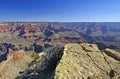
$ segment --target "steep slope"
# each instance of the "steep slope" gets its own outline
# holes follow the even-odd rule
[[[56,68],[55,73],[54,79],[120,79],[120,53],[117,52],[112,50],[108,49],[104,51],[102,51],[98,50],[98,47],[94,44],[67,44],[66,46],[65,44],[64,54],[61,59],[60,62]]]
[[[45,50],[45,51],[38,54],[33,55],[33,60],[30,64],[29,62],[29,67],[27,68],[17,77],[14,79],[53,79],[53,74],[56,67],[56,66],[60,60],[62,56],[64,48],[65,47],[61,44],[57,44],[52,47]]]
[[[74,44],[67,44],[64,46],[64,50],[63,51],[63,46],[58,44],[59,45],[56,45],[51,48],[50,48],[43,52],[35,55],[35,60],[30,63],[28,68],[27,68],[17,77],[14,79],[120,79],[120,52],[117,52],[113,50],[109,49],[103,50],[105,51],[100,51],[97,46],[98,45],[93,44],[89,44],[85,43],[81,44],[76,44],[72,43]]]
[[[14,79],[19,73],[19,72],[24,70],[28,65],[28,63],[30,63],[32,59],[30,55],[32,54],[28,53],[30,54],[25,53],[25,51],[21,50],[20,51],[8,53],[10,54],[7,56],[7,60],[2,62],[1,64],[0,62],[0,79]]]

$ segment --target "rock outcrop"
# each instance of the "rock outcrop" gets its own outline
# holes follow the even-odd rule
[[[0,79],[14,79],[18,74],[19,76],[19,72],[22,71],[27,67],[28,67],[28,63],[30,63],[32,59],[31,56],[30,52],[29,54],[25,53],[25,51],[21,50],[20,51],[12,52],[8,54],[7,59],[7,60],[0,63]]]
[[[119,62],[120,57],[120,53],[109,49],[107,49],[104,51],[100,51],[97,46],[98,45],[92,44],[69,44],[65,45],[64,53],[60,61],[60,62],[56,68],[55,73],[54,79],[120,79],[120,60]]]
[[[54,71],[63,54],[64,46],[61,44],[57,44],[52,47],[46,49],[45,51],[38,54],[33,55],[33,60],[30,64],[29,62],[29,67],[24,70],[26,71],[24,71],[17,77],[14,79],[53,79],[53,77]]]
[[[7,67],[6,69],[10,71],[6,74],[0,74],[1,79],[40,79],[120,79],[120,53],[110,49],[103,50],[101,51],[99,50],[97,45],[95,44],[89,44],[85,43],[81,44],[71,43],[73,44],[67,44],[64,46],[61,44],[57,44],[52,47],[48,48],[44,51],[40,53],[34,53],[32,56],[32,61],[29,63],[27,68],[25,68],[27,64],[25,63],[29,60],[27,58],[27,61],[24,53],[20,53],[16,54],[12,53],[13,54],[12,58],[14,61],[14,63],[7,65]],[[10,61],[10,57],[5,61],[6,63],[9,59]],[[2,67],[6,67],[0,65],[0,70]],[[21,63],[20,65],[20,60],[22,60],[22,62]],[[20,74],[18,74],[18,71],[20,71]],[[3,61],[1,64],[4,63]],[[19,64],[15,64],[17,63],[19,63]],[[24,64],[23,62],[24,59]],[[15,62],[16,60],[16,63]],[[22,69],[21,67],[22,66]]]

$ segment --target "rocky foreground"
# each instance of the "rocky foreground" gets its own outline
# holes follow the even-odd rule
[[[99,50],[96,44],[89,44],[85,43],[81,44],[77,44],[73,43],[75,44],[67,44],[64,46],[60,44],[58,44],[48,49],[47,49],[41,53],[32,55],[32,60],[29,64],[27,60],[25,63],[24,61],[23,59],[19,59],[16,61],[21,60],[22,62],[23,60],[24,64],[20,64],[23,65],[28,63],[28,67],[25,69],[25,67],[20,70],[19,70],[16,68],[14,68],[15,65],[11,65],[14,66],[12,67],[9,65],[6,66],[9,67],[5,69],[12,69],[8,71],[10,72],[8,73],[10,74],[4,75],[9,72],[6,72],[3,74],[1,74],[5,76],[1,76],[1,79],[39,79],[120,79],[120,53],[110,49],[106,49],[102,51]],[[15,72],[20,72],[20,74],[15,74]],[[20,56],[26,56],[24,54]],[[13,75],[14,75],[14,77],[10,77]],[[0,68],[1,70],[1,66],[0,64]],[[17,66],[18,68],[20,67],[18,66]],[[23,71],[24,68],[25,70]],[[15,70],[16,69],[18,70]]]
[[[19,76],[19,72],[25,70],[26,67],[28,67],[28,62],[29,64],[32,60],[31,53],[28,54],[27,52],[26,54],[24,50],[19,50],[21,51],[14,52],[12,51],[8,54],[7,59],[7,60],[0,63],[0,79],[14,79],[18,74]]]
[[[80,44],[82,45],[76,44],[67,44],[66,46],[65,44],[64,54],[61,59],[60,62],[56,68],[55,73],[54,79],[120,79],[120,53],[117,52],[110,49],[107,49],[103,51],[100,51],[96,45],[94,44]]]

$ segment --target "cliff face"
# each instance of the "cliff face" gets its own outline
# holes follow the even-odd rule
[[[2,79],[42,79],[120,79],[120,53],[110,49],[108,49],[101,51],[98,48],[96,44],[89,44],[85,43],[81,44],[77,44],[73,43],[74,44],[67,44],[64,46],[60,44],[57,44],[50,48],[48,48],[43,52],[35,54],[32,56],[32,60],[28,57],[23,53],[12,53],[12,63],[8,63],[6,62],[10,61],[10,57],[4,62],[0,63],[7,63],[7,67],[5,68],[1,68],[6,66],[0,66],[0,69],[6,69],[6,71],[6,72],[1,74]],[[29,67],[27,67],[27,63],[29,63],[28,66]],[[8,69],[9,71],[8,73],[7,71]],[[23,71],[19,73],[19,71]],[[31,60],[31,62],[29,61]],[[24,60],[24,64],[23,62]],[[26,66],[27,68],[25,68]]]
[[[4,61],[0,63],[0,79],[14,79],[18,74],[19,76],[19,72],[24,70],[28,65],[27,63],[31,62],[32,59],[29,52],[29,56],[26,52],[25,54],[25,51],[21,50],[19,51],[9,53],[8,57],[7,55],[7,60]]]
[[[17,77],[14,79],[53,79],[54,75],[53,77],[54,74],[53,74],[57,64],[60,60],[63,54],[64,46],[61,44],[57,44],[52,47],[45,50],[45,51],[38,54],[34,54],[33,56],[33,60],[30,64],[29,62],[29,67],[27,68]]]
[[[83,43],[85,44],[66,44],[63,51],[63,55],[61,59],[62,60],[56,60],[60,58],[61,56],[63,47],[62,47],[58,45],[55,46],[46,51],[47,53],[42,54],[42,58],[38,58],[36,61],[42,60],[42,62],[39,62],[36,64],[33,63],[34,67],[30,67],[27,69],[18,77],[15,79],[119,79],[120,77],[120,53],[110,49],[107,49],[103,51],[100,51],[97,46],[98,45],[93,44],[89,44]],[[55,62],[59,62],[60,63],[56,66]],[[56,67],[56,69],[54,68],[52,67]],[[39,56],[41,56],[40,54]]]
[[[120,53],[109,49],[107,49],[104,51],[100,51],[96,45],[94,44],[69,44],[65,45],[64,53],[60,61],[60,62],[56,68],[55,73],[54,79],[120,79]]]

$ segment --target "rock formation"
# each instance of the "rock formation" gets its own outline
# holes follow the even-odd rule
[[[89,44],[85,43],[81,44],[77,44],[73,43],[74,44],[66,44],[64,47],[64,51],[63,48],[61,45],[56,45],[51,48],[48,49],[42,53],[37,54],[37,55],[33,57],[35,57],[34,61],[33,61],[30,63],[28,68],[19,75],[16,79],[120,79],[120,53],[110,49],[105,49],[107,50],[101,51],[99,50],[96,44]]]
[[[69,44],[65,45],[64,53],[60,61],[60,62],[56,68],[55,73],[54,79],[120,79],[120,53],[109,49],[107,49],[104,51],[100,51],[96,45],[94,44]]]
[[[90,43],[94,43],[99,42],[104,44],[108,46],[101,47],[99,46],[100,48],[105,49],[107,47],[113,49],[115,49],[120,50],[120,32],[119,25],[118,27],[114,27],[116,26],[116,23],[107,23],[107,25],[106,25],[103,23],[99,23],[89,22],[91,23],[83,22],[71,22],[69,23],[65,22],[59,23],[61,22],[6,22],[4,23],[0,23],[0,42],[4,41],[17,44],[17,45],[21,44],[32,43],[46,43],[52,45],[53,45],[59,42],[60,43],[65,43],[63,44],[70,43],[86,43],[84,42]],[[118,25],[120,24],[119,22]]]
[[[55,44],[57,45],[52,46],[54,47],[48,48],[43,52],[38,54],[33,55],[33,60],[30,64],[29,62],[29,67],[24,70],[26,71],[24,71],[20,74],[21,75],[15,78],[16,79],[51,79],[53,78],[53,74],[56,67],[62,56],[64,48],[62,44]]]
[[[28,53],[30,54],[25,53],[25,51],[21,50],[20,51],[12,52],[8,54],[7,59],[7,60],[0,63],[0,79],[14,79],[18,74],[19,76],[19,72],[22,71],[27,67],[28,67],[28,63],[30,63],[32,59],[30,55],[32,54]]]

